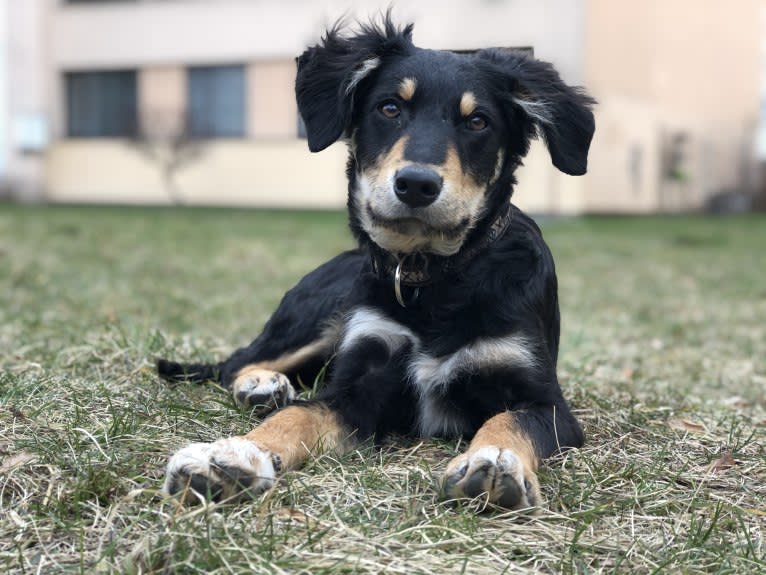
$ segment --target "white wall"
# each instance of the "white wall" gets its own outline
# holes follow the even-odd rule
[[[5,128],[3,132],[6,139],[6,162],[7,176],[15,193],[22,198],[30,200],[38,199],[43,195],[44,154],[47,143],[51,119],[50,110],[51,95],[49,89],[50,68],[47,30],[49,10],[47,4],[49,0],[4,0],[7,30],[7,84],[4,92],[7,112]]]
[[[0,0],[0,192],[2,192],[2,185],[7,176],[9,148],[9,124],[8,93],[8,75],[7,60],[9,47],[7,21],[8,0]]]
[[[66,68],[87,68],[171,63],[261,59],[296,56],[310,43],[314,43],[326,27],[345,14],[365,19],[387,9],[389,0],[334,0],[324,1],[300,0],[174,0],[74,5],[57,3],[52,43],[55,66]],[[539,57],[554,59],[567,78],[574,82],[582,78],[583,22],[583,0],[412,0],[395,4],[394,15],[398,22],[415,21],[415,40],[425,47],[462,49],[492,46],[534,46]]]

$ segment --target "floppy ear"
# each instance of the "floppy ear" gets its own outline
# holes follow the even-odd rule
[[[340,22],[328,31],[319,44],[308,49],[299,57],[296,84],[296,96],[299,110],[306,126],[309,149],[313,152],[321,151],[339,139],[349,129],[353,111],[354,97],[359,87],[383,62],[387,56],[397,53],[404,53],[412,47],[411,36],[413,25],[409,25],[402,29],[397,29],[387,13],[380,26],[373,23],[361,26],[359,32],[352,36],[342,36]]]
[[[594,118],[591,108],[596,102],[580,88],[567,86],[550,63],[536,60],[520,52],[492,49],[478,52],[477,56],[490,65],[490,73],[500,84],[503,97],[509,104],[535,124],[545,140],[554,165],[563,172],[572,175],[582,175],[586,173],[588,151],[595,128]]]

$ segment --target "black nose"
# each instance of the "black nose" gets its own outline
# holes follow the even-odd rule
[[[433,170],[423,166],[411,165],[403,168],[396,173],[394,186],[397,197],[404,203],[411,207],[421,207],[426,206],[434,202],[439,195],[442,185],[442,178]]]

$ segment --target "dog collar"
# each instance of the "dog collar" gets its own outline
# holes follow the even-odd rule
[[[483,235],[452,256],[441,256],[420,252],[405,254],[395,254],[385,251],[372,242],[370,250],[373,270],[380,279],[392,278],[394,285],[394,292],[398,303],[405,308],[417,300],[421,287],[434,283],[460,270],[477,255],[504,234],[512,218],[513,212],[512,204],[508,203],[507,207],[498,215]],[[413,291],[411,296],[407,302],[402,291],[405,286]]]

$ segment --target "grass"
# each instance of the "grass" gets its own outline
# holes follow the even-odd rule
[[[204,360],[217,358],[252,339],[285,289],[309,269],[351,243],[341,214],[175,209],[49,208],[0,206],[0,571],[4,573],[118,572],[195,573],[766,573],[766,221],[765,217],[705,218],[582,219],[543,222],[558,265],[563,319],[560,379],[587,431],[586,448],[551,460],[540,472],[547,508],[533,520],[502,512],[478,513],[469,505],[456,508],[437,501],[433,480],[462,446],[445,441],[404,442],[311,461],[304,470],[287,474],[275,489],[248,505],[182,508],[158,495],[167,457],[185,443],[243,432],[257,422],[215,387],[165,386],[152,373],[152,358],[158,355]]]

